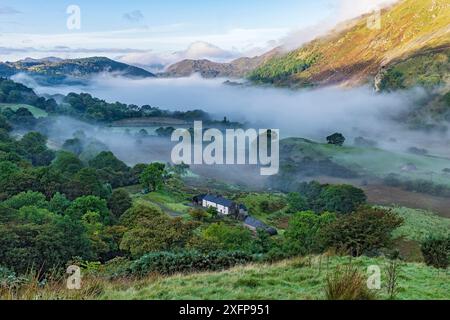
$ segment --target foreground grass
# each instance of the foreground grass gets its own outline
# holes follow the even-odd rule
[[[225,271],[166,277],[155,275],[151,275],[143,279],[124,278],[112,280],[97,276],[89,275],[83,275],[81,290],[68,290],[64,279],[57,281],[50,281],[43,286],[37,281],[32,281],[19,287],[19,289],[10,290],[0,287],[0,300],[10,299],[21,300],[163,300],[237,300],[241,299],[256,300],[311,300],[326,299],[325,290],[327,275],[331,275],[350,263],[360,271],[362,275],[366,276],[367,266],[378,265],[382,272],[382,289],[374,292],[377,299],[389,299],[385,289],[386,283],[385,271],[389,260],[382,258],[360,258],[315,256],[317,257],[296,258],[273,264],[256,264],[238,267]],[[402,263],[399,274],[399,290],[395,298],[403,300],[424,300],[433,299],[446,300],[450,299],[450,272],[436,269],[417,263]]]
[[[349,264],[350,258],[346,257],[315,257],[289,260],[271,265],[253,265],[241,267],[218,273],[207,273],[188,275],[178,275],[166,278],[155,278],[148,282],[140,283],[125,289],[108,285],[98,299],[123,299],[127,300],[136,299],[150,300],[169,299],[204,299],[208,300],[219,299],[248,299],[253,300],[266,299],[277,300],[281,299],[300,300],[325,299],[324,287],[327,274],[335,271],[338,265]],[[450,299],[450,274],[421,264],[409,263],[401,265],[398,299],[417,299],[421,300],[432,299]],[[382,258],[373,259],[362,257],[350,261],[365,275],[368,265],[379,265],[383,271],[388,261]],[[384,289],[378,291],[378,298],[387,300],[387,295]],[[383,274],[382,283],[386,280]]]

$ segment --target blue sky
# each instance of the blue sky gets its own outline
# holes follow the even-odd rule
[[[148,65],[161,62],[165,65],[181,58],[208,58],[219,61],[245,56],[260,54],[283,43],[289,36],[296,46],[314,37],[341,20],[349,18],[366,11],[374,3],[379,3],[387,0],[299,0],[169,0],[162,1],[142,0],[116,1],[96,0],[48,0],[44,1],[28,0],[0,0],[0,61],[15,60],[30,56],[39,58],[51,55],[60,56],[64,58],[102,55],[134,64]],[[81,30],[68,30],[67,25],[68,14],[66,12],[68,5],[78,5],[81,11]],[[297,31],[306,29],[301,38],[296,37]]]
[[[84,31],[104,31],[120,29],[130,27],[133,23],[124,19],[124,14],[138,10],[145,16],[140,23],[151,25],[159,25],[182,24],[189,26],[189,30],[203,30],[216,31],[228,28],[268,28],[295,27],[310,24],[329,14],[335,1],[325,0],[308,1],[304,0],[277,0],[272,1],[250,0],[177,0],[155,1],[134,0],[129,1],[83,0],[68,1],[62,0],[48,0],[44,1],[26,0],[1,0],[0,7],[7,7],[15,9],[21,13],[2,17],[2,21],[8,20],[15,23],[2,25],[1,31],[44,33],[65,32],[66,8],[73,3],[77,5],[82,9],[83,27]]]

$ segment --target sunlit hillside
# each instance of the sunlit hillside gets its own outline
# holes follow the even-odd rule
[[[380,16],[380,24],[378,29],[376,23],[376,16],[366,15],[359,19],[348,23],[347,28],[341,29],[326,37],[320,38],[296,50],[270,60],[251,74],[253,80],[265,83],[306,85],[319,84],[354,84],[363,83],[377,75],[383,67],[417,54],[433,51],[438,51],[450,45],[449,27],[450,5],[447,0],[404,0],[389,8],[384,9]]]

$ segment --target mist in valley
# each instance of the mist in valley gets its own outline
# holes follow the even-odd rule
[[[422,89],[404,90],[392,93],[377,93],[369,86],[353,88],[330,87],[326,88],[293,90],[289,89],[252,86],[246,83],[239,85],[224,84],[226,79],[204,79],[198,76],[183,78],[132,79],[103,74],[82,85],[41,86],[25,75],[16,76],[15,80],[32,87],[40,95],[55,95],[86,92],[109,102],[119,102],[138,105],[146,105],[174,111],[201,109],[209,113],[213,119],[221,120],[226,116],[228,120],[243,123],[249,128],[279,129],[281,138],[298,137],[326,143],[326,137],[336,132],[342,133],[346,139],[345,146],[353,146],[355,138],[362,137],[378,149],[363,148],[363,152],[340,152],[337,162],[326,155],[313,156],[313,162],[304,162],[308,155],[288,153],[287,157],[296,157],[296,172],[287,176],[282,173],[273,177],[260,176],[260,167],[245,165],[191,165],[192,172],[203,178],[192,182],[212,187],[215,183],[238,186],[253,190],[279,190],[279,183],[285,186],[288,178],[298,181],[318,180],[323,183],[350,183],[365,190],[370,200],[388,205],[393,202],[434,210],[447,214],[448,200],[427,195],[417,203],[417,192],[385,188],[383,179],[392,173],[407,179],[417,179],[433,183],[449,184],[450,180],[446,170],[450,167],[450,140],[447,132],[427,132],[409,129],[401,120],[402,115],[413,109],[426,94]],[[141,138],[136,135],[140,128],[124,128],[98,124],[88,124],[66,117],[59,117],[54,121],[50,121],[45,131],[57,149],[78,130],[84,131],[88,139],[95,139],[129,166],[157,161],[170,162],[172,148],[176,143],[167,138],[150,137]],[[354,178],[342,176],[340,171],[353,170],[356,165],[358,174]],[[286,149],[280,148],[281,168],[286,164]],[[411,147],[420,152],[425,150],[426,154],[411,154]],[[395,153],[379,153],[379,148]],[[147,127],[151,136],[156,128]],[[347,168],[342,167],[342,161],[347,162]]]
[[[230,120],[245,123],[250,127],[280,129],[281,137],[301,137],[325,143],[325,137],[335,132],[341,132],[347,139],[347,144],[351,145],[356,137],[362,137],[376,141],[380,148],[403,152],[412,147],[426,148],[436,155],[450,156],[448,135],[444,133],[426,133],[410,130],[404,125],[393,119],[412,108],[425,94],[420,88],[394,93],[376,93],[371,87],[347,88],[334,87],[296,90],[240,85],[224,85],[225,79],[206,80],[197,75],[187,78],[163,78],[134,80],[108,74],[103,74],[87,82],[85,86],[39,86],[31,79],[25,75],[16,76],[15,80],[31,86],[40,94],[66,94],[70,92],[86,92],[110,102],[118,101],[123,103],[141,105],[149,105],[163,109],[183,111],[197,109],[201,109],[211,114],[213,118],[220,120],[226,117]]]

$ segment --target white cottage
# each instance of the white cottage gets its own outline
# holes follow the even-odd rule
[[[210,195],[207,195],[203,197],[202,202],[202,206],[205,208],[213,207],[216,208],[217,212],[220,214],[227,215],[234,214],[236,210],[236,205],[233,201],[226,199],[222,197],[218,197]]]

